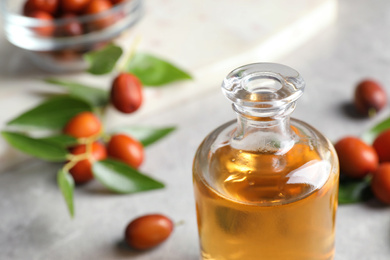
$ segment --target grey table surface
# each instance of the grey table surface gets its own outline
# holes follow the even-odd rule
[[[235,117],[228,102],[217,88],[206,95],[180,105],[179,109],[169,109],[143,119],[138,123],[148,125],[175,125],[179,128],[170,136],[146,150],[146,161],[142,170],[167,183],[166,189],[132,195],[120,196],[109,194],[96,182],[76,191],[76,218],[71,220],[64,210],[64,204],[56,185],[54,173],[59,165],[31,160],[0,175],[0,259],[32,259],[36,260],[63,259],[77,259],[195,260],[199,258],[199,253],[192,183],[191,169],[194,152],[204,137],[217,126]],[[347,135],[360,135],[364,130],[390,115],[389,106],[375,118],[370,120],[354,118],[346,114],[345,107],[351,100],[354,87],[359,80],[366,77],[375,78],[382,83],[390,94],[390,2],[386,0],[342,0],[339,4],[338,20],[314,39],[279,61],[296,69],[303,75],[307,84],[305,94],[299,101],[293,116],[309,123],[318,129],[332,141]],[[390,260],[390,209],[375,202],[339,206],[337,217],[336,260]],[[123,231],[129,220],[140,215],[157,212],[168,215],[176,222],[185,222],[176,228],[171,238],[164,244],[153,250],[141,253],[129,250],[123,243]]]

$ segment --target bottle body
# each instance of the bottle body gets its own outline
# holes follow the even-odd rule
[[[290,141],[287,149],[282,150],[277,138],[265,137],[269,133],[264,130],[264,125],[247,128],[242,139],[240,123],[231,122],[220,127],[210,134],[201,145],[196,154],[193,167],[193,176],[202,260],[257,260],[261,259],[284,260],[332,260],[334,255],[335,221],[337,205],[338,183],[339,172],[337,157],[330,142],[317,131],[308,125],[298,120],[293,119],[287,123]],[[275,149],[264,149],[270,142]],[[266,144],[261,142],[267,139]]]

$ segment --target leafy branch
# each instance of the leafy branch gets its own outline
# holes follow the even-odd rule
[[[74,190],[76,185],[72,170],[79,163],[86,162],[94,177],[112,192],[124,194],[163,188],[164,184],[141,172],[127,162],[110,156],[106,159],[95,159],[92,144],[97,141],[105,144],[116,134],[124,134],[139,142],[142,147],[146,147],[158,141],[174,131],[175,127],[126,126],[111,130],[101,131],[90,137],[72,136],[64,133],[64,128],[72,119],[85,112],[104,111],[112,102],[109,91],[102,88],[86,85],[82,83],[53,78],[48,78],[44,82],[60,87],[66,91],[66,95],[59,95],[45,100],[41,103],[9,121],[6,128],[1,133],[4,139],[13,147],[31,156],[50,162],[64,162],[63,167],[57,172],[57,183],[66,203],[69,213],[73,217],[75,213],[74,204]],[[122,73],[130,73],[138,78],[145,87],[161,86],[179,80],[191,79],[190,75],[167,61],[150,54],[140,53],[135,53],[125,63]],[[116,64],[124,52],[120,47],[110,44],[101,50],[88,53],[84,58],[90,65],[87,72],[93,75],[101,75],[111,73],[116,68]],[[85,145],[84,151],[80,154],[72,154],[72,148]],[[41,137],[34,137],[37,131],[42,131],[51,133]]]

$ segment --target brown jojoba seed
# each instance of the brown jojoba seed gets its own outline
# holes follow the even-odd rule
[[[371,80],[364,80],[358,84],[355,90],[355,94],[354,103],[356,108],[359,113],[365,116],[373,116],[378,112],[385,106],[387,102],[387,98],[386,93],[380,84],[375,81]]]
[[[135,249],[140,250],[144,250],[149,249],[158,245],[165,241],[169,237],[173,230],[174,226],[172,221],[167,217],[163,215],[157,214],[152,214],[140,217],[130,222],[126,228],[125,235],[125,239],[128,245]]]
[[[127,73],[120,73],[114,80],[112,84],[111,91],[111,102],[115,108],[121,112],[126,113],[131,113],[136,111],[141,105],[143,100],[142,85],[139,79],[135,76],[131,74]]]

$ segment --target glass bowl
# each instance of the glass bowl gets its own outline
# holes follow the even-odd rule
[[[51,20],[45,20],[24,16],[22,12],[26,0],[0,0],[0,9],[6,38],[12,44],[26,51],[35,64],[45,70],[53,72],[65,72],[80,71],[86,69],[87,65],[82,56],[87,52],[101,48],[115,39],[127,30],[135,25],[142,15],[142,0],[128,0],[114,6],[110,9],[97,14],[77,16],[73,17],[58,18]],[[76,22],[81,29],[75,34],[68,31]]]

